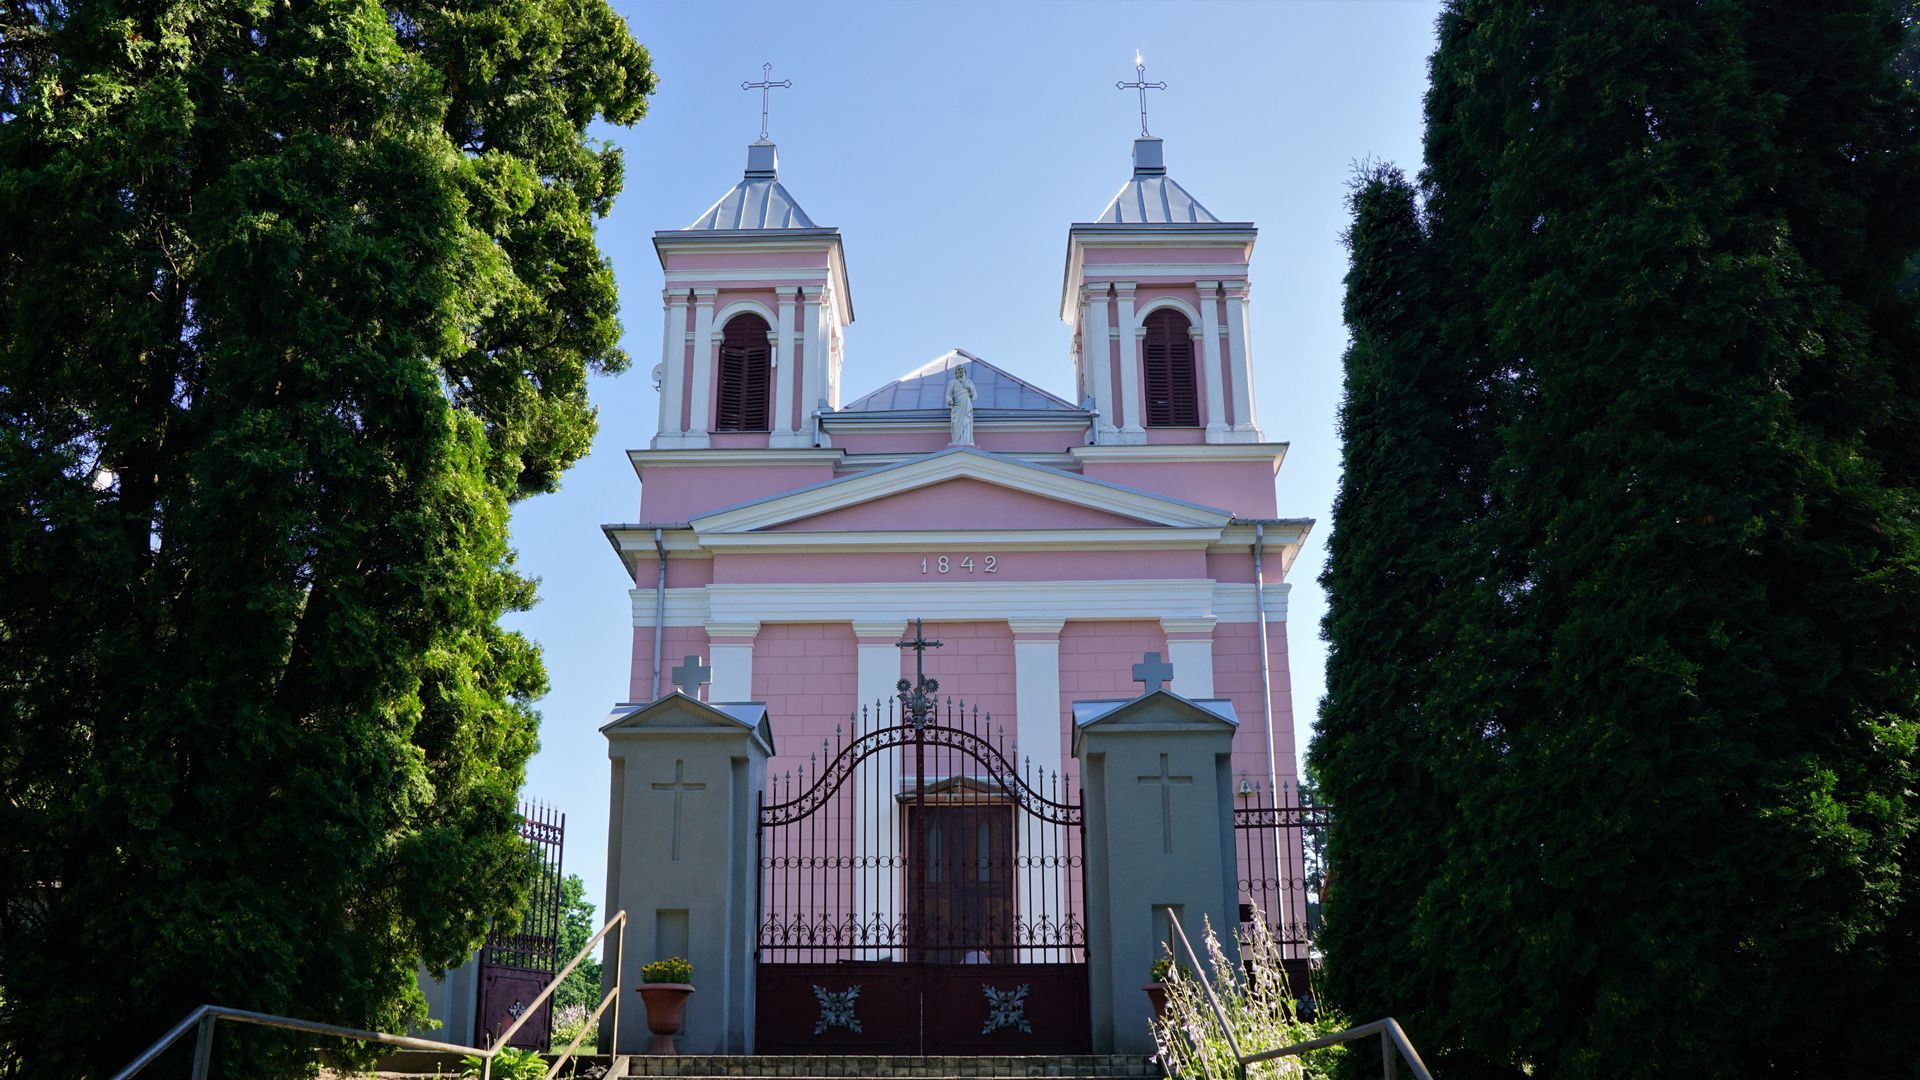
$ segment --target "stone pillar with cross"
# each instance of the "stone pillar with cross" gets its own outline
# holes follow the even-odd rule
[[[608,740],[611,774],[606,910],[628,913],[624,947],[616,966],[611,936],[602,968],[609,987],[617,965],[623,976],[622,992],[630,994],[643,963],[676,955],[690,960],[698,992],[690,999],[680,1045],[684,1053],[750,1053],[753,1047],[757,861],[754,820],[772,746],[771,723],[763,704],[700,701],[695,695],[709,674],[696,656],[689,656],[671,674],[679,690],[648,703],[619,705],[601,730]],[[643,1022],[621,1024],[619,1054],[645,1052],[650,1040]],[[611,1037],[603,1025],[602,1046]]]
[[[1237,720],[1229,700],[1190,700],[1163,687],[1174,672],[1157,654],[1148,654],[1133,670],[1147,690],[1134,700],[1074,702],[1073,754],[1081,763],[1085,829],[1086,904],[1094,1048],[1097,1053],[1152,1053],[1148,999],[1142,990],[1152,963],[1171,944],[1168,911],[1177,915],[1198,950],[1204,924],[1229,940],[1239,924],[1233,825],[1231,750]]]

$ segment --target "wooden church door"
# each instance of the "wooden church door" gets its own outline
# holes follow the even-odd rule
[[[910,920],[921,921],[927,930],[912,958],[922,962],[971,964],[1014,961],[1005,945],[1014,939],[1014,868],[1013,817],[1011,807],[1003,803],[930,804],[920,811],[925,815],[925,857],[909,856],[907,864],[925,877],[923,888],[908,888],[907,907]],[[922,834],[909,823],[908,836],[918,843]]]

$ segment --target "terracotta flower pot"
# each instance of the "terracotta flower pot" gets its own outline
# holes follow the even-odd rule
[[[682,1029],[687,998],[695,989],[693,985],[681,983],[648,983],[637,986],[646,1008],[648,1029],[655,1036],[650,1053],[654,1055],[669,1056],[677,1054],[676,1037]]]
[[[1144,984],[1143,988],[1147,994],[1153,1007],[1155,1018],[1164,1020],[1168,1010],[1168,1002],[1165,984],[1156,981]]]

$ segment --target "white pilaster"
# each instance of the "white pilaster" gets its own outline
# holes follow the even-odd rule
[[[856,855],[861,858],[858,880],[871,883],[873,894],[857,898],[868,918],[888,927],[897,924],[902,834],[899,807],[893,796],[899,791],[899,751],[882,751],[861,764],[855,774]],[[852,623],[857,643],[856,692],[857,736],[895,723],[889,709],[902,668],[898,644],[905,627],[900,621],[858,622]],[[861,956],[874,960],[896,958],[893,950],[866,950]]]
[[[709,639],[709,665],[712,670],[707,701],[735,703],[752,700],[753,640],[758,630],[757,623],[708,623],[706,629]]]
[[[1197,283],[1202,319],[1199,331],[1201,347],[1200,356],[1207,413],[1206,441],[1210,443],[1225,441],[1224,436],[1228,430],[1222,372],[1218,304],[1219,281],[1202,281]]]
[[[1111,364],[1112,348],[1109,330],[1108,300],[1106,286],[1089,286],[1083,290],[1085,316],[1082,345],[1083,361],[1086,367],[1090,392],[1099,415],[1095,443],[1105,444],[1117,441],[1115,419],[1117,411],[1111,385]]]
[[[663,292],[663,330],[661,400],[660,419],[655,442],[655,447],[678,444],[683,430],[683,413],[687,343],[688,300],[685,290]]]
[[[770,446],[796,446],[796,428],[793,418],[796,375],[798,371],[796,360],[794,317],[798,287],[782,286],[777,288],[777,328],[775,332],[773,415],[771,419]]]
[[[1138,337],[1135,332],[1134,305],[1135,283],[1115,284],[1118,307],[1116,322],[1119,332],[1119,365],[1121,380],[1121,396],[1124,403],[1124,422],[1120,429],[1120,441],[1124,443],[1145,443],[1144,412],[1138,344]]]
[[[1162,625],[1168,636],[1168,660],[1175,672],[1170,688],[1179,695],[1192,699],[1210,698],[1215,695],[1212,632],[1215,620],[1211,618],[1162,619]]]
[[[815,426],[812,418],[823,395],[826,371],[829,361],[826,318],[830,309],[823,303],[823,286],[808,285],[800,287],[803,303],[802,332],[804,336],[804,353],[802,370],[799,431],[805,434],[804,445],[812,445],[812,435]]]
[[[1018,774],[1045,797],[1059,798],[1058,780],[1062,759],[1059,634],[1065,624],[1063,619],[1009,619],[1014,638],[1017,760],[1013,764]],[[1065,915],[1065,875],[1045,872],[1016,874],[1018,918],[1032,927],[1059,923]],[[1022,812],[1015,817],[1021,824],[1017,841],[1021,858],[1038,858],[1067,848],[1062,828]],[[1020,962],[1036,962],[1047,958],[1043,950],[1021,950]],[[1044,940],[1049,935],[1035,932],[1034,937]]]
[[[1248,282],[1241,280],[1223,282],[1227,306],[1227,321],[1234,421],[1232,428],[1237,440],[1258,441],[1259,434],[1253,410],[1248,313],[1247,306]]]
[[[717,290],[710,288],[695,288],[695,311],[692,359],[688,366],[687,376],[691,381],[691,392],[684,445],[707,446],[711,417],[710,389],[715,370],[714,307]]]

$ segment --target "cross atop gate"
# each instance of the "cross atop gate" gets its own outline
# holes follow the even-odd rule
[[[898,681],[897,690],[907,717],[916,728],[924,727],[936,704],[934,696],[939,686],[937,680],[928,679],[924,673],[924,657],[927,649],[942,647],[944,643],[925,639],[923,619],[914,619],[914,635],[912,639],[897,642],[897,647],[904,649],[911,648],[915,653],[915,679],[911,682],[903,677]]]

